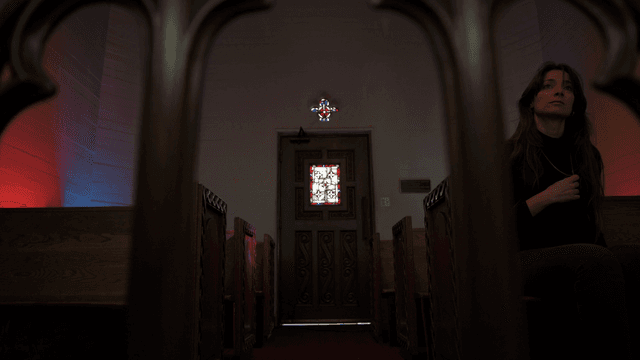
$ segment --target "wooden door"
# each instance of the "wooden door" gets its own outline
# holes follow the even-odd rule
[[[281,240],[279,250],[279,317],[281,323],[304,322],[337,322],[370,321],[370,256],[363,234],[363,213],[360,199],[364,196],[372,197],[370,153],[370,134],[309,134],[307,143],[290,142],[297,137],[281,135],[279,139],[279,236]],[[315,176],[316,185],[327,181],[339,184],[339,204],[317,204],[311,202],[312,177],[311,172],[312,166],[322,166],[334,176]],[[331,189],[331,184],[324,189]]]

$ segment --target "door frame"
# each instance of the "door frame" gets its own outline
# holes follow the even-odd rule
[[[280,309],[280,261],[280,242],[282,238],[281,231],[282,227],[281,208],[281,192],[280,188],[281,180],[281,163],[282,153],[281,142],[283,137],[297,136],[300,130],[277,130],[277,228],[277,236],[275,256],[276,270],[274,275],[275,279],[275,293],[274,302],[276,326],[281,326]],[[348,135],[365,135],[367,139],[367,148],[369,160],[369,196],[371,200],[369,203],[371,218],[371,226],[373,229],[372,236],[377,232],[375,210],[375,197],[373,173],[372,133],[372,128],[366,128],[366,130],[354,130],[330,129],[310,128],[309,130],[303,129],[308,138],[312,138],[316,135],[333,135],[337,136]],[[356,199],[357,204],[361,202],[361,199]],[[371,257],[370,262],[374,262]]]

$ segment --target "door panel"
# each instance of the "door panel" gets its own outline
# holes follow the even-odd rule
[[[361,202],[355,200],[372,194],[368,134],[309,134],[310,142],[299,144],[289,142],[296,136],[280,136],[279,168],[280,176],[279,201],[280,205],[279,224],[281,241],[280,252],[279,290],[280,318],[283,323],[302,322],[370,321],[369,287],[370,255],[363,236]],[[337,176],[327,176],[326,179],[339,179],[340,204],[322,205],[312,204],[310,192],[312,188],[310,169],[312,165],[326,165],[339,166]],[[316,178],[316,184],[323,178]]]

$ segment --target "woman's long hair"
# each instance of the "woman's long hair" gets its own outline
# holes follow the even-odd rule
[[[523,93],[518,102],[520,118],[516,131],[507,141],[508,149],[512,149],[510,156],[510,162],[517,164],[522,164],[521,172],[527,186],[535,186],[544,171],[540,158],[543,145],[543,140],[537,129],[531,104],[541,89],[544,82],[545,75],[552,70],[561,70],[569,74],[573,87],[574,101],[572,114],[565,119],[564,136],[570,139],[572,157],[577,160],[578,167],[577,173],[580,177],[580,188],[585,190],[589,196],[587,207],[590,221],[595,221],[596,227],[596,238],[600,235],[603,226],[601,209],[604,196],[604,179],[603,172],[604,166],[601,158],[597,156],[590,139],[592,134],[592,125],[586,113],[587,104],[580,75],[568,65],[563,63],[545,62],[539,69]]]

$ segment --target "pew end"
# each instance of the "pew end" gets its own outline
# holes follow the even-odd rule
[[[413,229],[411,216],[406,216],[392,227],[393,241],[394,287],[395,292],[396,322],[396,328],[397,340],[407,358],[422,358],[429,355],[430,347],[430,331],[431,327],[430,302],[427,277],[426,264],[422,259],[416,259],[420,255],[415,251],[427,249],[419,243],[424,241],[424,229]]]
[[[274,280],[275,272],[274,262],[275,246],[275,242],[270,235],[264,233],[264,241],[257,243],[256,247],[258,275],[258,285],[256,289],[256,307],[257,311],[256,322],[256,340],[255,347],[260,349],[270,337],[275,327],[275,308],[274,304],[275,284]]]
[[[256,280],[257,274],[256,245],[256,234],[255,227],[241,218],[235,216],[234,223],[234,230],[226,231],[226,254],[224,284],[225,297],[224,354],[224,359],[250,359],[256,340]]]

